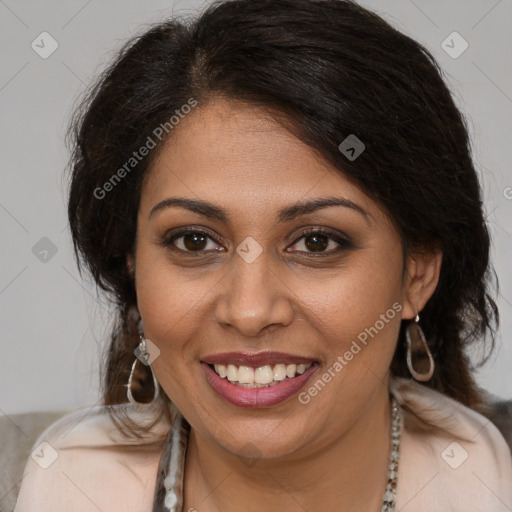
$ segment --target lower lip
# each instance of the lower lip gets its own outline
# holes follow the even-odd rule
[[[270,407],[283,402],[297,393],[305,384],[318,368],[318,363],[313,363],[303,374],[291,379],[286,379],[277,384],[270,387],[260,388],[247,388],[233,384],[226,379],[219,376],[207,363],[201,362],[201,366],[208,382],[213,389],[222,397],[230,403],[240,407],[257,408]]]

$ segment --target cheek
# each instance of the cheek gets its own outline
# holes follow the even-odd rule
[[[376,324],[382,338],[390,338],[391,342],[395,342],[400,322],[399,306],[402,300],[401,289],[401,261],[399,257],[393,260],[388,257],[379,256],[379,250],[355,253],[345,266],[320,279],[297,279],[291,288],[300,291],[302,313],[315,327],[324,340],[329,344],[330,351],[340,352],[363,332],[360,338],[364,338],[364,333]],[[385,317],[383,321],[381,315]]]
[[[326,365],[299,397],[300,403],[313,410],[311,414],[321,416],[324,410],[331,410],[332,428],[338,428],[338,418],[348,418],[359,415],[361,404],[367,404],[384,383],[395,348],[401,321],[401,261],[398,257],[392,264],[385,258],[380,258],[378,254],[369,252],[364,257],[360,256],[350,265],[324,281],[309,282],[302,292],[304,312],[316,331],[317,337],[322,341],[327,357]]]
[[[144,329],[144,335],[153,341],[162,352],[172,354],[168,361],[175,361],[177,350],[185,353],[179,357],[188,358],[186,349],[189,343],[193,343],[195,333],[200,325],[199,318],[204,318],[204,313],[211,292],[214,288],[217,281],[211,273],[190,279],[190,274],[184,269],[171,265],[162,250],[141,242],[137,252],[136,288],[138,307],[143,319]]]

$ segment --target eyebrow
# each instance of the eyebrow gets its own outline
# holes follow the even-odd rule
[[[308,214],[324,208],[336,206],[348,208],[360,213],[365,219],[367,223],[370,214],[359,205],[347,199],[338,197],[331,196],[300,202],[283,208],[277,213],[276,222],[280,223],[292,220],[302,215]],[[163,200],[155,205],[151,210],[148,218],[150,219],[158,212],[171,207],[180,207],[211,219],[217,219],[224,223],[229,223],[232,217],[223,209],[207,201],[178,197],[174,197]]]

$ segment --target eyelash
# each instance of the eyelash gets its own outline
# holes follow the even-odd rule
[[[299,235],[290,245],[295,245],[304,238],[316,234],[320,234],[325,235],[339,245],[336,249],[328,251],[311,252],[299,251],[297,252],[306,254],[310,257],[328,256],[353,247],[352,243],[348,239],[337,233],[323,228],[314,228],[301,232]],[[198,229],[188,229],[169,235],[164,235],[158,244],[168,249],[186,254],[201,256],[212,252],[211,250],[191,251],[181,249],[174,246],[173,242],[184,236],[192,234],[199,234],[211,239],[221,246],[221,243],[216,236],[209,232]],[[215,252],[223,252],[221,251],[212,251]]]

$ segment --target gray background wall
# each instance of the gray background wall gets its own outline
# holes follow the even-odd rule
[[[67,159],[63,138],[74,99],[102,68],[123,41],[146,25],[175,13],[190,14],[203,3],[198,1],[72,0],[61,2],[54,0],[0,0],[0,154],[1,162],[0,185],[0,334],[2,353],[0,360],[0,415],[35,410],[53,410],[92,404],[98,401],[98,365],[105,342],[109,313],[106,304],[98,301],[93,287],[80,279],[72,256],[65,209],[66,182],[63,172]],[[473,138],[475,158],[483,179],[487,211],[494,241],[493,256],[501,284],[499,304],[503,320],[496,354],[478,374],[478,382],[493,393],[512,399],[512,268],[512,172],[510,167],[512,140],[512,73],[510,68],[512,0],[364,0],[362,4],[375,10],[401,30],[418,40],[431,50],[447,74],[460,107],[468,117]],[[44,60],[31,46],[32,41],[40,53],[50,50],[53,43],[46,35],[42,45],[39,35],[47,31],[58,44],[57,50]],[[456,30],[468,42],[468,48],[460,55],[464,42],[451,36],[442,48],[442,42]]]

